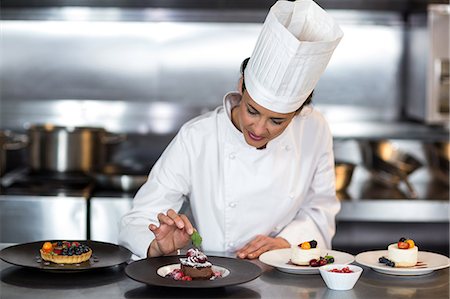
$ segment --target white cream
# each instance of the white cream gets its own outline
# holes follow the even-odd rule
[[[411,267],[416,265],[417,264],[418,252],[418,247],[416,246],[412,247],[414,248],[404,249],[399,249],[397,243],[393,243],[388,246],[388,259],[395,263],[395,267]]]
[[[319,248],[301,249],[299,246],[295,245],[291,247],[291,262],[298,265],[309,265],[310,260],[314,259],[318,259],[320,258],[320,254],[321,252]]]

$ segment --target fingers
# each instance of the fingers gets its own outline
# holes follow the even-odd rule
[[[244,258],[253,259],[257,258],[262,254],[270,250],[290,247],[290,245],[285,239],[279,238],[273,238],[266,236],[262,235],[258,235],[258,236],[247,244],[236,253],[239,258]]]
[[[194,230],[192,223],[191,223],[186,215],[182,214],[181,213],[180,218],[183,220],[185,229],[188,234],[191,235],[193,234]]]
[[[261,235],[258,235],[251,241],[238,251],[237,254],[239,258],[250,258],[250,259],[258,257],[260,255],[254,256],[256,255],[258,250],[267,244],[267,240],[264,239],[269,238]]]
[[[168,209],[167,214],[161,213],[160,212],[157,216],[160,225],[158,228],[156,225],[152,224],[149,225],[149,229],[154,233],[156,234],[160,233],[160,230],[161,226],[165,225],[172,226],[176,226],[177,229],[185,229],[186,233],[190,235],[194,232],[194,229],[192,224],[189,220],[186,215],[176,213],[173,209]]]

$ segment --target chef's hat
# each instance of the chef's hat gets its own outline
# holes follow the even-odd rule
[[[288,113],[297,110],[305,101],[311,93],[327,65],[334,50],[343,36],[343,32],[331,16],[327,13],[312,0],[299,0],[294,2],[286,1],[279,1],[273,5],[267,16],[253,52],[244,73],[245,86],[252,99],[265,108],[280,113]]]

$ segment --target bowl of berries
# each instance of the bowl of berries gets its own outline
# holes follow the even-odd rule
[[[363,271],[361,267],[355,265],[337,264],[328,264],[330,265],[321,266],[319,269],[320,273],[328,288],[334,290],[348,290],[352,289],[360,277]]]

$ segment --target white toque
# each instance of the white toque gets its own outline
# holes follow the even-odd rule
[[[245,83],[246,88],[252,99],[265,108],[278,113],[287,113],[295,111],[303,104],[315,87],[320,77],[324,71],[335,49],[343,36],[343,32],[332,17],[312,0],[299,0],[294,2],[286,1],[279,1],[272,6],[266,18],[254,49],[244,73]]]

